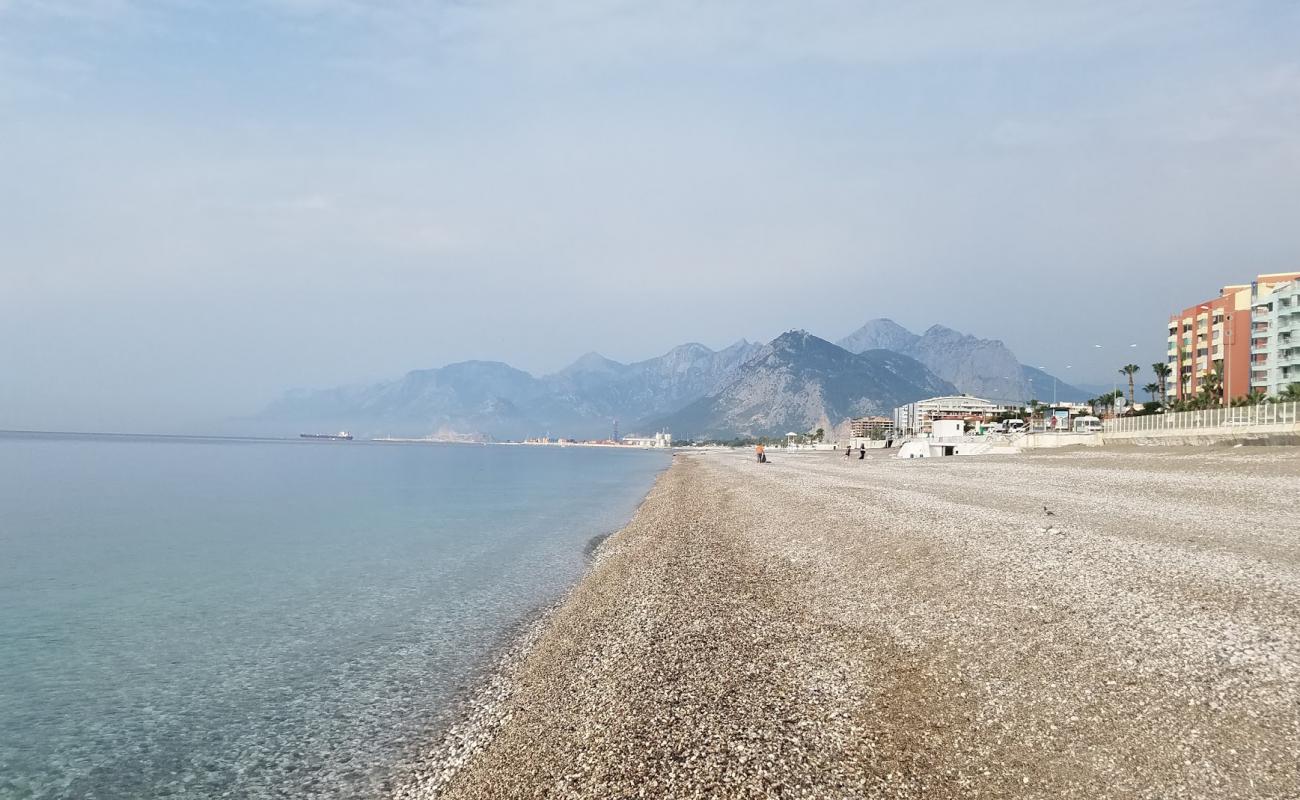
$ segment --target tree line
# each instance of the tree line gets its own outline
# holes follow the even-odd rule
[[[1196,393],[1171,400],[1168,395],[1168,379],[1173,369],[1165,362],[1155,362],[1151,367],[1156,379],[1142,388],[1150,396],[1150,401],[1143,404],[1142,410],[1134,413],[1156,413],[1162,410],[1174,412],[1217,408],[1224,405],[1223,361],[1215,360],[1213,368],[1202,377],[1198,384]],[[1300,382],[1289,384],[1283,391],[1273,397],[1261,392],[1253,392],[1231,399],[1229,405],[1233,407],[1252,406],[1267,403],[1300,401]],[[1139,365],[1127,364],[1118,371],[1128,379],[1128,399],[1130,408],[1136,409],[1135,394],[1135,377],[1140,371]],[[1116,400],[1123,396],[1121,390],[1104,394],[1087,402],[1095,409],[1114,407]]]

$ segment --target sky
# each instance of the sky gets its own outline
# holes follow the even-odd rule
[[[650,357],[689,340],[717,347],[803,328],[834,341],[872,317],[889,317],[918,332],[935,323],[1006,342],[1021,359],[1075,382],[1109,383],[1118,366],[1162,359],[1167,315],[1260,273],[1300,268],[1300,4],[1288,2],[913,2],[725,0],[153,0],[0,0],[0,429],[200,431],[215,420],[251,414],[288,389],[367,382],[466,359],[496,359],[542,375],[593,349],[624,362]]]

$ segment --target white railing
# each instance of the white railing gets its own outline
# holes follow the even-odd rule
[[[1205,429],[1220,429],[1224,432],[1247,432],[1259,428],[1300,424],[1300,402],[1291,402],[1184,412],[1145,415],[1103,421],[1103,432],[1109,434],[1135,433]]]

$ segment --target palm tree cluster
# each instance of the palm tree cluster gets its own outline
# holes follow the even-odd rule
[[[1152,370],[1157,379],[1143,388],[1152,398],[1150,406],[1171,411],[1203,410],[1221,407],[1224,403],[1223,361],[1215,361],[1214,368],[1201,378],[1195,394],[1171,401],[1168,396],[1167,381],[1172,370],[1168,364],[1160,362],[1152,364]],[[1251,392],[1247,395],[1231,399],[1229,405],[1233,407],[1252,406],[1267,403],[1300,401],[1300,383],[1292,383],[1276,396],[1270,397],[1261,392]],[[1133,400],[1133,377],[1139,368],[1131,364],[1119,369],[1120,373],[1128,377],[1130,384],[1129,395],[1131,405]],[[1104,395],[1093,402],[1105,406],[1110,395]]]
[[[1131,414],[1156,413],[1166,410],[1174,412],[1217,408],[1224,405],[1223,362],[1215,361],[1213,369],[1202,376],[1195,394],[1171,401],[1168,394],[1168,379],[1172,371],[1168,364],[1159,361],[1150,366],[1156,380],[1145,385],[1142,389],[1152,399],[1139,411],[1135,402],[1135,376],[1140,370],[1139,365],[1127,364],[1118,371],[1128,379],[1128,401]],[[1269,403],[1300,402],[1300,382],[1290,384],[1275,396],[1268,396],[1261,392],[1252,392],[1244,396],[1233,398],[1228,405],[1235,407],[1251,406]],[[1102,394],[1087,401],[1096,413],[1113,413],[1118,400],[1124,396],[1122,389]],[[1030,400],[1025,412],[1031,421],[1041,412],[1039,400]]]
[[[1087,401],[1088,405],[1092,407],[1096,413],[1101,413],[1104,408],[1108,413],[1114,410],[1117,400],[1124,396],[1123,390],[1117,390],[1113,392],[1108,392]]]

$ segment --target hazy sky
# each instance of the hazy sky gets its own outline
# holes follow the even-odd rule
[[[0,0],[0,428],[179,429],[254,411],[286,388],[366,381],[468,358],[494,358],[542,374],[593,348],[621,361],[645,358],[692,339],[715,347],[801,327],[835,340],[870,317],[888,316],[918,331],[935,322],[1006,342],[1022,359],[1074,380],[1104,381],[1131,356],[1144,367],[1163,355],[1166,315],[1259,272],[1300,268],[1300,4],[1291,2],[840,2],[557,0]]]

